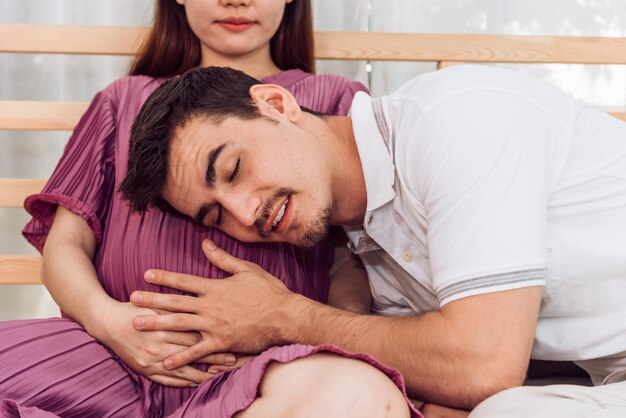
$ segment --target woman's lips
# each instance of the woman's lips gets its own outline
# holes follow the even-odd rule
[[[237,32],[243,31],[249,28],[255,24],[255,22],[251,20],[247,19],[233,18],[229,18],[227,19],[223,19],[216,21],[220,26],[230,31]]]

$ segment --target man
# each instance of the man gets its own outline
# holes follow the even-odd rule
[[[469,409],[494,394],[523,383],[529,358],[576,361],[600,387],[517,388],[492,398],[475,410],[471,416],[538,416],[542,413],[583,416],[611,404],[615,412],[626,409],[626,188],[626,125],[539,81],[505,70],[475,66],[460,66],[417,77],[390,96],[374,100],[362,93],[355,97],[349,117],[318,116],[301,109],[286,90],[225,69],[211,68],[194,71],[164,85],[147,101],[133,129],[129,171],[120,189],[136,211],[153,206],[194,218],[202,225],[217,227],[243,241],[283,241],[306,246],[324,238],[330,224],[343,225],[350,239],[350,248],[361,257],[368,271],[377,315],[359,315],[323,306],[290,292],[257,266],[234,258],[208,241],[205,245],[207,259],[233,275],[224,281],[204,281],[154,270],[145,274],[148,281],[192,292],[199,297],[175,297],[138,291],[132,298],[137,304],[181,313],[135,319],[138,329],[201,329],[205,340],[172,359],[165,367],[176,367],[215,351],[256,352],[276,343],[332,343],[349,350],[367,352],[403,372],[411,395],[435,403]],[[225,74],[236,79],[224,85]]]

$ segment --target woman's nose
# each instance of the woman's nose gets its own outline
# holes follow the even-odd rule
[[[220,1],[223,6],[236,6],[234,7],[241,6],[249,6],[251,2],[251,0],[222,0]]]

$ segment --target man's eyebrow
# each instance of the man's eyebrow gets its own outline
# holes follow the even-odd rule
[[[212,205],[208,203],[204,203],[200,208],[197,213],[194,219],[195,219],[196,223],[203,225],[203,223],[204,219],[211,208]]]
[[[216,161],[221,153],[229,143],[226,142],[213,149],[209,154],[207,160],[207,170],[205,176],[205,180],[210,189],[214,189],[216,180],[216,172],[215,167]],[[194,219],[199,224],[203,224],[204,219],[206,215],[211,209],[213,205],[209,203],[204,203],[199,209]]]
[[[207,169],[205,177],[206,182],[210,189],[215,189],[216,176],[215,165],[216,161],[220,154],[229,143],[227,142],[215,148],[209,153],[207,160]]]

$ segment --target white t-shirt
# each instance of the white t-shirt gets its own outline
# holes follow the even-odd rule
[[[356,95],[350,112],[365,176],[368,202],[363,228],[346,228],[352,250],[360,255],[369,273],[376,312],[390,315],[408,315],[437,309],[460,298],[486,293],[545,284],[532,358],[558,360],[577,360],[603,357],[626,351],[626,124],[540,81],[508,70],[471,65],[455,67],[419,76],[389,96],[374,100],[362,92]]]

